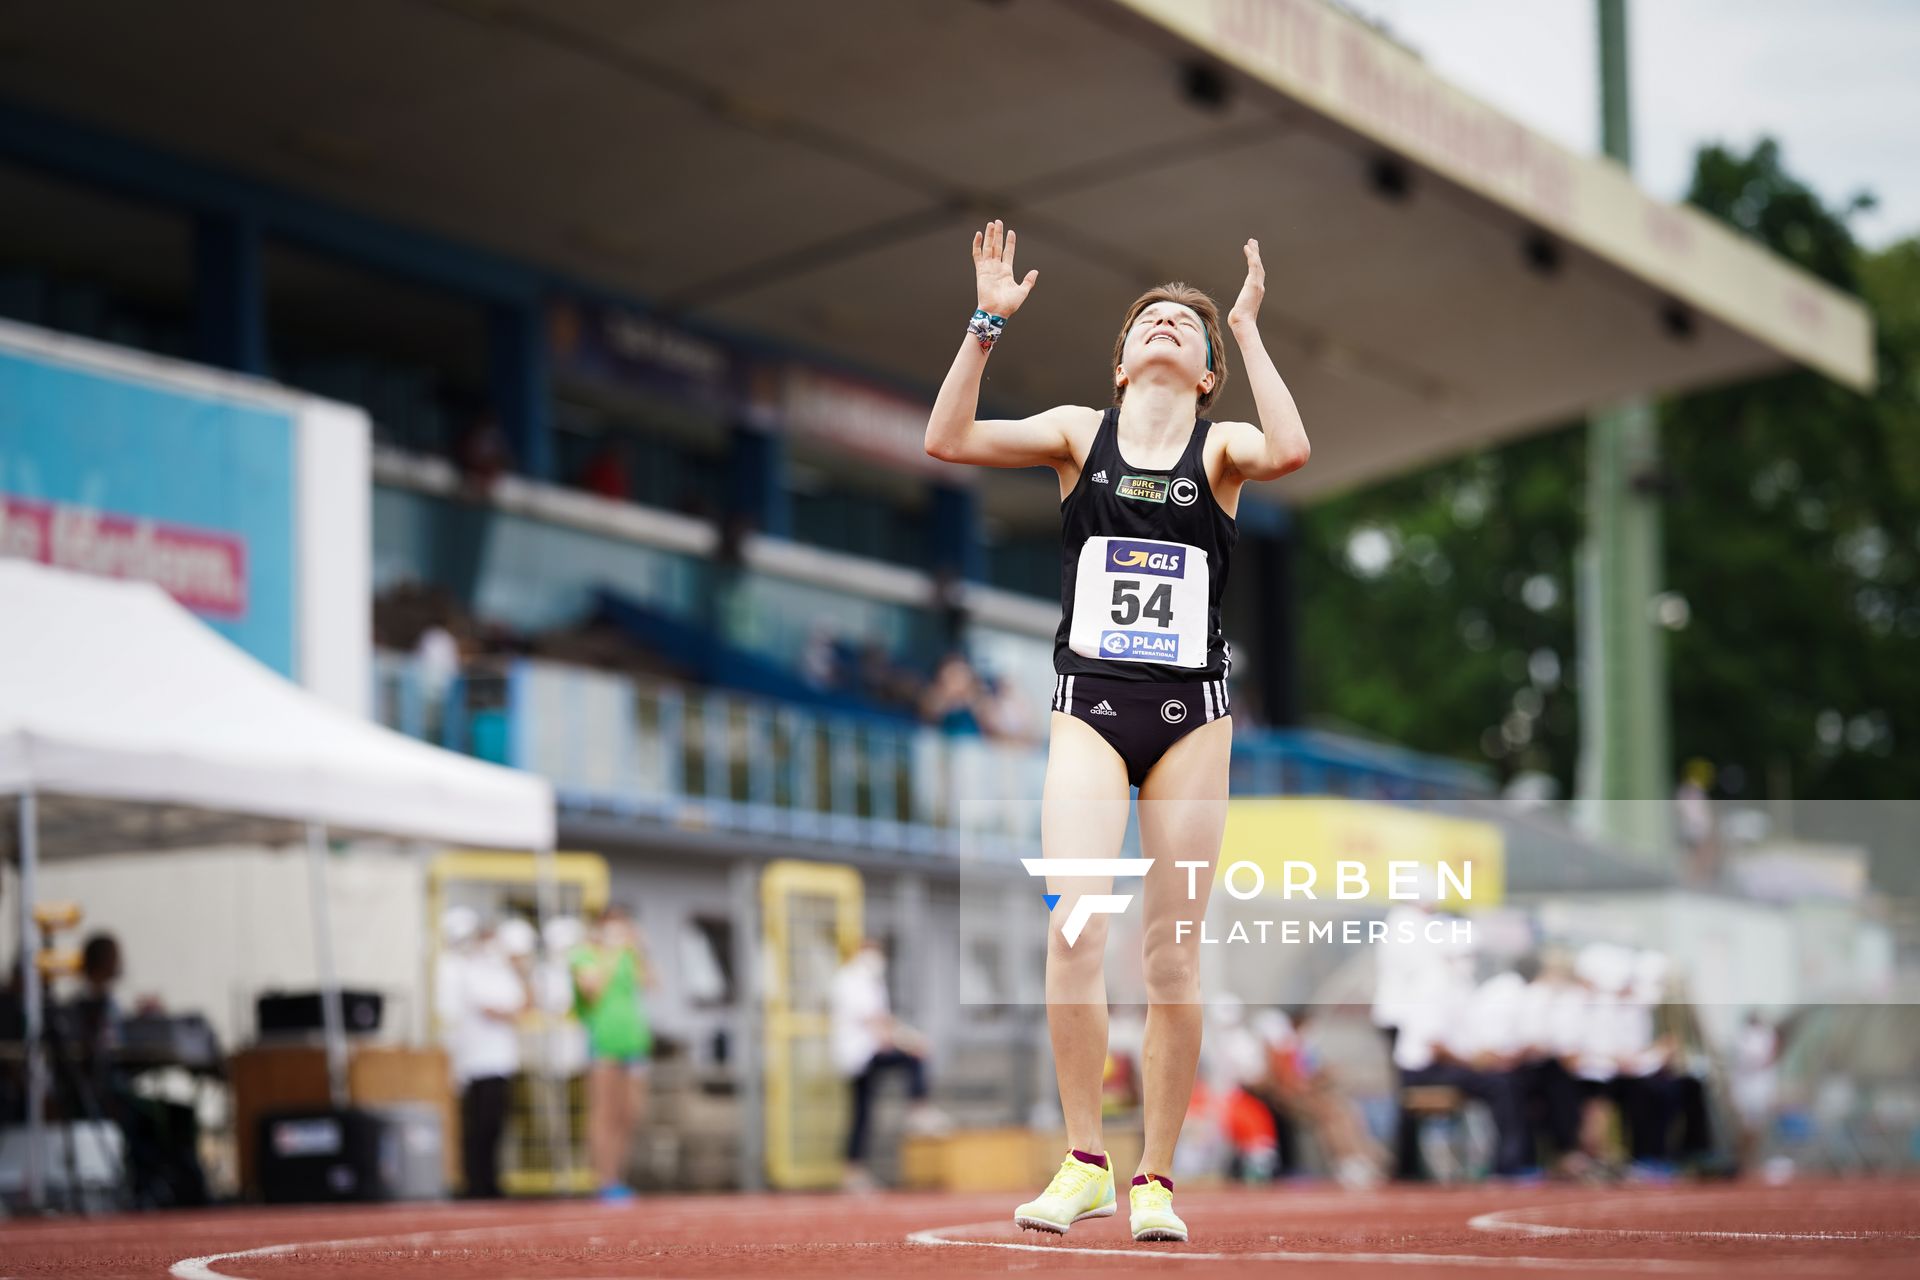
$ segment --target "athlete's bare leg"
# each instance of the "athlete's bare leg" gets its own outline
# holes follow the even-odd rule
[[[1139,808],[1143,856],[1155,860],[1143,888],[1143,973],[1149,1004],[1142,1051],[1143,1149],[1137,1173],[1171,1176],[1175,1146],[1190,1102],[1201,1046],[1204,1011],[1199,980],[1200,925],[1205,913],[1225,825],[1232,718],[1224,717],[1193,730],[1174,744],[1150,771],[1141,790]],[[1189,871],[1175,863],[1204,861],[1205,867],[1191,870],[1194,891],[1189,895]]]
[[[1069,1145],[1088,1152],[1102,1152],[1101,1099],[1108,1040],[1108,1010],[1104,971],[1108,916],[1093,915],[1070,947],[1061,932],[1078,895],[1111,893],[1112,878],[1048,878],[1048,892],[1062,895],[1049,917],[1045,990],[1055,1069]],[[1091,727],[1063,713],[1053,712],[1042,816],[1043,855],[1049,858],[1118,858],[1129,813],[1129,785],[1121,758]]]
[[[624,1114],[618,1150],[618,1167],[623,1175],[631,1163],[631,1154],[637,1130],[646,1120],[650,1091],[649,1068],[645,1063],[628,1065],[624,1085]]]
[[[611,1060],[595,1060],[590,1064],[588,1078],[588,1118],[590,1158],[598,1189],[606,1189],[624,1181],[621,1152],[621,1127],[624,1122],[623,1087],[624,1064]]]

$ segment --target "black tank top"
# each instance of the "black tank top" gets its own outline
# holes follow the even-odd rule
[[[1186,683],[1225,678],[1231,661],[1220,624],[1220,606],[1238,526],[1215,500],[1204,468],[1204,444],[1212,422],[1197,417],[1185,450],[1170,470],[1133,467],[1122,458],[1118,442],[1118,407],[1104,413],[1075,487],[1062,502],[1062,618],[1055,638],[1056,673],[1164,683]]]

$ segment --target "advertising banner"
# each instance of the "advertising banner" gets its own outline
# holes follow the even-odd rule
[[[296,571],[295,418],[288,412],[0,349],[0,554],[101,576],[153,582],[269,667],[297,679],[299,579]]]

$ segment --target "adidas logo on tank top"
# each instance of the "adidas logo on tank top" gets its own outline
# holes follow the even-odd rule
[[[1109,482],[1107,472],[1103,469],[1094,473],[1091,479],[1094,484],[1106,484]]]

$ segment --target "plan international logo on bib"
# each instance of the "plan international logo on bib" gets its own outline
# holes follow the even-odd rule
[[[1117,540],[1110,540],[1107,549],[1107,571],[1111,573],[1141,573],[1178,578],[1183,576],[1184,548],[1176,544]]]
[[[1120,630],[1106,630],[1101,633],[1100,648],[1107,658],[1149,661],[1179,664],[1179,637],[1175,634],[1144,631]]]

